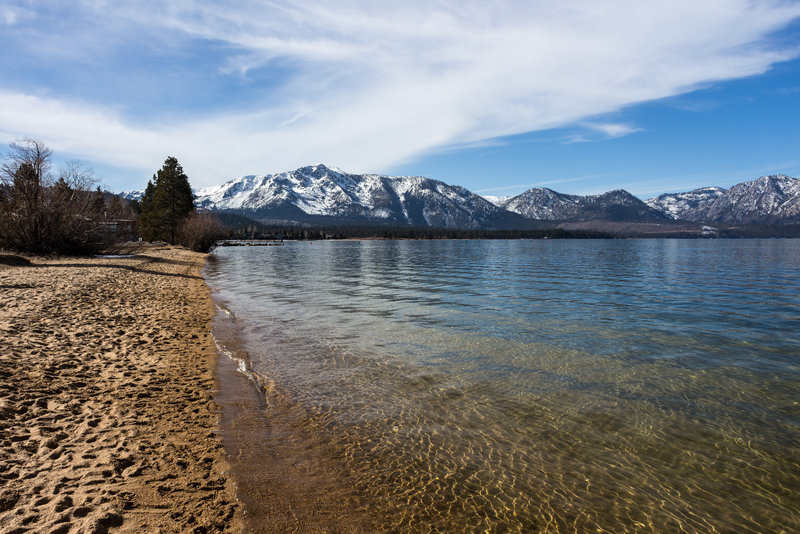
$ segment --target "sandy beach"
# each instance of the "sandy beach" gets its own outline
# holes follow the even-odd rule
[[[242,506],[238,503],[219,435],[219,407],[214,399],[217,352],[209,330],[214,311],[201,271],[206,256],[177,248],[142,246],[132,251],[133,257],[93,258],[30,258],[30,265],[9,265],[0,261],[0,532],[233,532],[242,530]]]

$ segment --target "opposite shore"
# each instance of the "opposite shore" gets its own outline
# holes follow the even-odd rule
[[[244,529],[243,508],[237,499],[229,465],[219,436],[221,407],[215,402],[217,351],[210,329],[215,310],[201,272],[207,256],[174,247],[138,246],[129,257],[83,258],[30,258],[30,264],[0,265],[0,480],[0,532],[236,532]]]

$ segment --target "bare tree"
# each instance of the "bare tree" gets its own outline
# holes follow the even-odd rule
[[[29,166],[32,173],[39,181],[41,186],[46,186],[45,180],[49,178],[50,172],[50,159],[52,154],[50,149],[41,141],[28,138],[24,138],[18,143],[10,143],[10,151],[6,157],[6,161],[0,166],[0,179],[5,184],[13,182],[14,178],[17,173],[18,169],[24,165]]]
[[[12,143],[6,159],[0,167],[0,179],[3,190],[3,202],[0,208],[0,238],[6,247],[27,250],[38,248],[30,246],[41,242],[44,224],[41,206],[42,198],[45,190],[50,184],[50,150],[40,141],[26,138],[19,143]]]
[[[39,140],[25,139],[18,143],[11,143],[10,151],[0,168],[0,247],[21,251],[39,253],[83,253],[103,244],[102,222],[105,215],[104,202],[99,203],[90,188],[96,183],[92,171],[79,162],[68,162],[55,180],[52,174],[50,163],[51,151]]]

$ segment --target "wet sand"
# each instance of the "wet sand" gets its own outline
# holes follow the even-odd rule
[[[379,513],[369,497],[357,491],[346,464],[326,440],[318,428],[309,428],[307,414],[273,387],[267,392],[239,371],[237,362],[224,354],[218,359],[217,374],[219,388],[216,398],[222,412],[221,424],[223,445],[227,453],[238,496],[246,512],[244,516],[244,531],[252,534],[273,533],[364,533],[394,531],[380,524]],[[215,334],[225,340],[225,352],[230,351],[237,357],[248,357],[236,342],[238,338],[229,330],[234,324],[221,312],[214,321]]]
[[[10,265],[0,260],[0,532],[236,532],[244,529],[242,505],[238,502],[219,434],[220,407],[215,401],[217,352],[209,327],[215,311],[201,273],[206,256],[175,248],[143,246],[133,250],[133,258],[31,258],[31,265]]]

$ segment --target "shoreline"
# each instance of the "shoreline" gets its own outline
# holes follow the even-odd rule
[[[236,495],[245,511],[243,515],[244,533],[298,532],[350,532],[354,533],[383,531],[376,522],[369,501],[355,491],[352,482],[331,454],[330,446],[314,431],[306,427],[306,415],[274,388],[262,389],[256,377],[249,377],[241,370],[239,360],[250,360],[242,344],[236,321],[218,304],[213,330],[219,354],[216,370],[218,388],[215,398],[220,410],[220,427],[222,443],[227,455],[231,474],[236,486]]]
[[[210,332],[215,308],[201,271],[207,256],[179,248],[135,245],[126,252],[134,257],[56,258],[29,257],[31,265],[0,265],[0,358],[0,532],[158,532],[194,531],[237,532],[244,530],[244,508],[235,495],[235,484],[221,434],[223,404],[217,399],[222,379],[216,368],[224,363]]]

